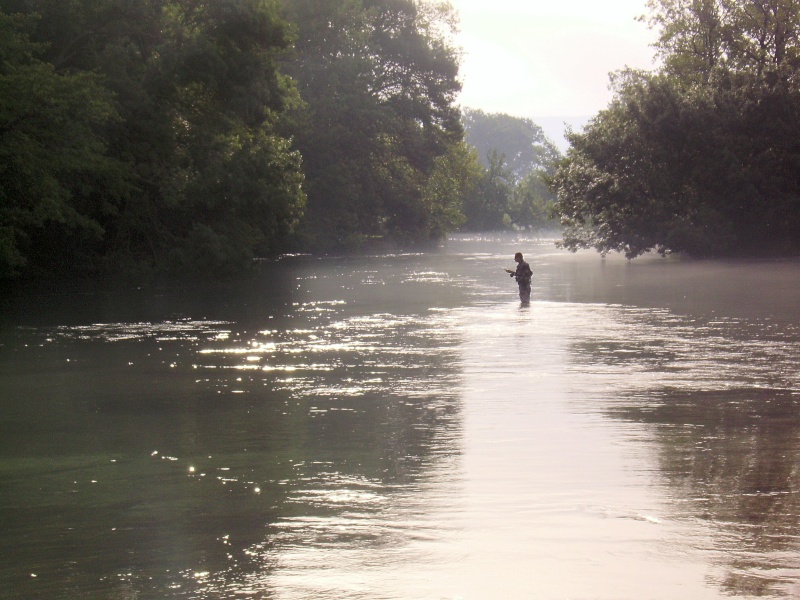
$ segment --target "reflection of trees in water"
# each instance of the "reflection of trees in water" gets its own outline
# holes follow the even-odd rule
[[[661,472],[685,507],[681,519],[706,521],[714,529],[713,547],[708,549],[720,565],[726,565],[726,574],[721,586],[729,593],[752,595],[773,595],[782,593],[795,579],[800,571],[800,464],[797,457],[800,444],[800,396],[789,391],[764,389],[742,389],[722,391],[687,391],[669,389],[635,398],[635,404],[617,407],[611,411],[614,416],[654,425]]]
[[[730,314],[716,297],[703,303],[698,292],[693,311],[687,314],[664,308],[641,308],[652,295],[636,296],[637,305],[593,306],[570,345],[573,371],[620,392],[606,410],[614,417],[651,425],[660,462],[659,469],[675,496],[675,508],[696,537],[686,542],[703,550],[726,574],[717,584],[730,593],[750,595],[785,594],[787,586],[797,584],[800,574],[800,466],[797,461],[800,444],[800,399],[797,367],[799,334],[794,316],[790,319],[781,286],[766,280],[759,293],[770,301],[761,303],[743,303]],[[712,278],[702,291],[726,289],[731,273],[727,269],[725,278]],[[696,289],[677,286],[672,294],[677,296]],[[690,270],[693,282],[705,270]],[[757,274],[751,268],[733,279]],[[770,305],[778,306],[777,317],[770,314]],[[711,541],[701,536],[711,530]],[[654,280],[652,273],[639,282]],[[743,298],[740,293],[725,298]]]

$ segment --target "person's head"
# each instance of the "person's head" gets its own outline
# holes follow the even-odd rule
[[[523,260],[523,256],[521,252],[517,252],[514,256],[514,260],[518,263],[522,262]]]

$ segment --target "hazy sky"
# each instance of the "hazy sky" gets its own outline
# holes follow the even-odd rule
[[[545,117],[590,116],[606,106],[611,97],[608,87],[608,73],[625,67],[652,68],[654,33],[643,23],[636,21],[636,17],[646,13],[645,0],[450,0],[460,15],[461,29],[457,42],[464,50],[461,73],[463,88],[460,101],[463,106],[528,118]]]

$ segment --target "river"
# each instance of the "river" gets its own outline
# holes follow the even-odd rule
[[[0,552],[0,597],[8,599],[523,599],[642,599],[787,598],[800,597],[800,261],[698,261],[653,257],[635,259],[563,252],[546,239],[488,235],[455,237],[436,251],[346,258],[287,257],[264,265],[254,279],[222,287],[185,286],[167,291],[20,293],[3,298],[0,326]],[[514,283],[500,268],[512,268],[515,251],[523,251],[534,272],[532,303],[520,307]]]

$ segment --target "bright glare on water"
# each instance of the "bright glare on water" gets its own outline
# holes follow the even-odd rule
[[[162,293],[19,294],[0,300],[0,519],[0,598],[161,599],[622,599],[793,598],[800,591],[800,261],[692,261],[646,257],[634,260],[558,251],[548,239],[477,236],[455,238],[437,252],[342,258],[287,257],[265,268],[253,281],[211,289],[197,287]],[[521,308],[508,269],[519,249],[534,271],[532,303]]]

